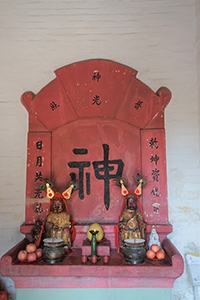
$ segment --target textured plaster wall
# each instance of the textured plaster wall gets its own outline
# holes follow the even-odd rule
[[[197,70],[198,78],[197,76],[198,84],[198,99],[200,99],[200,1],[198,0],[196,0],[196,14],[197,30]],[[199,106],[199,123],[200,121],[200,104]],[[200,137],[200,131],[199,133],[199,139]]]
[[[28,117],[26,111],[20,103],[20,96],[26,91],[30,90],[36,93],[54,78],[53,71],[58,68],[77,61],[95,58],[110,59],[138,70],[138,78],[155,91],[161,86],[166,86],[172,91],[173,97],[166,111],[166,135],[167,157],[169,218],[175,230],[168,236],[183,255],[188,251],[195,252],[200,252],[200,217],[199,213],[200,193],[200,168],[199,164],[200,152],[199,116],[200,74],[200,2],[193,0],[87,0],[61,0],[57,1],[53,0],[0,0],[0,7],[0,123],[0,228],[0,256],[17,243],[24,237],[19,230],[24,220],[26,173],[26,149],[28,125]],[[172,290],[172,300],[193,300],[193,293],[187,270],[176,281]],[[1,278],[3,286],[11,292],[10,299],[14,298],[14,290],[12,281],[6,278]]]

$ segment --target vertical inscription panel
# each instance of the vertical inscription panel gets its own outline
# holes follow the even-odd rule
[[[143,191],[143,209],[145,213],[145,217],[146,221],[150,224],[168,224],[168,213],[167,190],[166,163],[165,142],[165,129],[157,129],[155,130],[142,130],[141,133],[142,164],[142,174],[146,174],[144,175],[147,176],[147,184]]]
[[[46,194],[41,187],[43,183],[43,179],[51,177],[51,133],[47,132],[48,133],[34,132],[29,132],[28,137],[27,165],[27,174],[26,197],[26,224],[34,223],[38,219],[42,220],[45,218],[47,210],[49,206],[49,199],[46,198]]]

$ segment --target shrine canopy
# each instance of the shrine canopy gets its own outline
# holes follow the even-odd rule
[[[22,95],[22,102],[29,114],[29,124],[27,162],[26,207],[26,217],[25,224],[34,224],[38,218],[43,221],[49,210],[49,201],[44,190],[41,189],[42,180],[47,177],[53,184],[54,191],[62,192],[67,188],[70,181],[75,178],[79,181],[79,189],[74,191],[67,203],[71,218],[78,224],[89,224],[96,222],[103,224],[117,224],[123,201],[120,189],[115,183],[116,179],[122,177],[126,180],[126,186],[128,190],[135,189],[136,185],[134,178],[138,173],[147,178],[147,183],[140,198],[147,224],[169,225],[168,219],[167,187],[164,118],[164,110],[171,98],[171,92],[166,88],[161,88],[155,93],[147,86],[136,78],[137,71],[129,67],[107,60],[98,59],[79,62],[66,66],[55,71],[56,78],[41,90],[37,95],[27,92]]]

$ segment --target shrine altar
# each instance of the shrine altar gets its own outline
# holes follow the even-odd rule
[[[36,94],[29,92],[23,94],[21,100],[28,113],[29,123],[27,159],[26,208],[25,221],[20,230],[26,237],[1,258],[1,274],[13,279],[17,292],[17,299],[32,299],[38,295],[44,299],[49,299],[59,292],[60,297],[79,297],[84,294],[87,299],[107,297],[111,299],[119,299],[126,293],[140,300],[145,299],[170,299],[170,291],[176,278],[181,276],[184,266],[182,256],[166,236],[174,229],[168,220],[166,157],[164,119],[164,111],[171,98],[171,93],[166,87],[161,87],[155,93],[137,78],[137,71],[121,64],[107,60],[88,60],[66,66],[55,71],[56,78]],[[43,223],[49,211],[50,201],[41,185],[46,177],[54,184],[53,189],[62,193],[72,179],[78,181],[78,188],[67,202],[69,213],[73,221],[76,234],[72,251],[64,257],[63,261],[54,265],[48,265],[42,260],[31,263],[22,263],[17,260],[17,253],[32,241],[31,230],[38,219]],[[145,259],[142,264],[134,265],[126,262],[116,243],[116,228],[122,208],[123,200],[119,187],[113,182],[119,178],[124,177],[128,191],[136,188],[133,177],[140,173],[147,179],[140,200],[146,225],[146,245],[148,245],[149,235],[154,225],[167,258],[161,261]],[[83,264],[81,248],[85,239],[89,226],[96,222],[102,226],[105,239],[109,241],[110,249],[108,263],[104,262],[102,258],[95,264],[89,261]]]

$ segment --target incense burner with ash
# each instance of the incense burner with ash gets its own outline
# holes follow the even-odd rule
[[[142,239],[135,238],[133,239],[128,239],[124,240],[124,243],[123,254],[125,258],[126,262],[134,264],[140,264],[144,262],[146,256],[145,241],[146,240]]]
[[[63,243],[63,239],[51,238],[47,238],[42,241],[44,241],[44,245],[42,253],[44,262],[48,263],[49,264],[55,264],[62,261],[65,255],[65,252]]]

